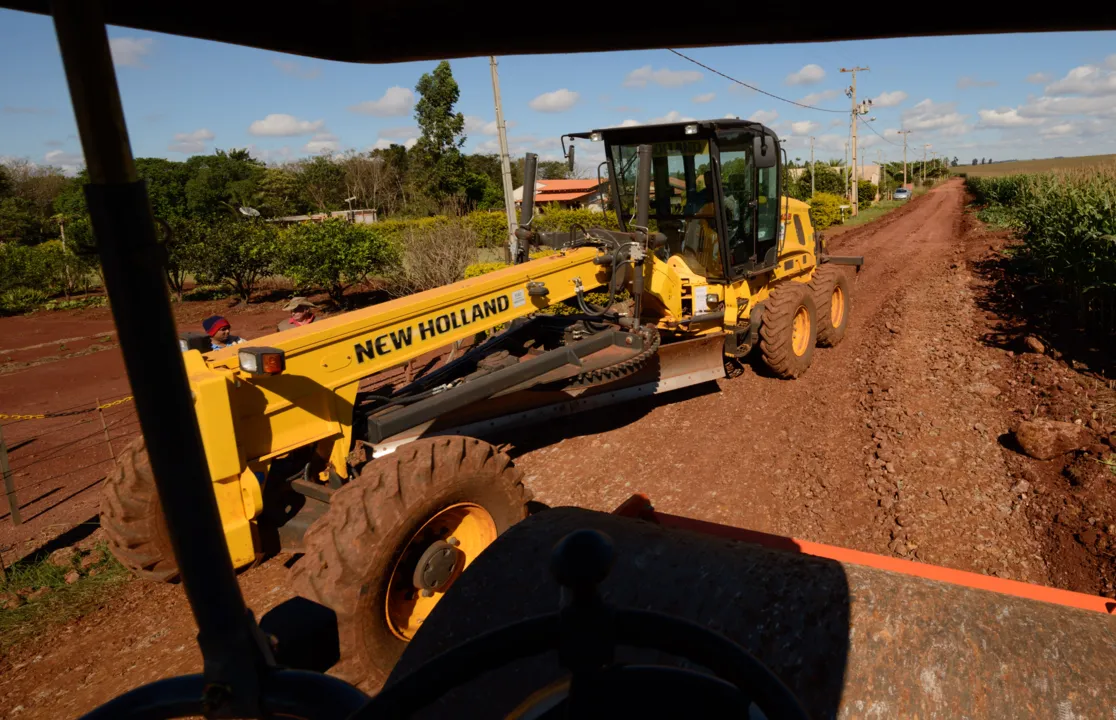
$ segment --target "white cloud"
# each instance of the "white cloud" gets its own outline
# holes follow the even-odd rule
[[[79,153],[69,153],[62,150],[52,150],[45,154],[44,159],[46,164],[61,168],[66,175],[73,175],[80,171],[85,165],[84,156]]]
[[[840,95],[840,91],[832,89],[809,94],[799,99],[798,102],[805,105],[815,106],[824,101],[834,99]]]
[[[821,127],[818,123],[811,121],[798,121],[790,123],[791,132],[795,135],[808,135]]]
[[[728,113],[723,116],[724,119],[738,119],[740,118],[736,115],[731,113]]]
[[[139,67],[145,67],[144,58],[150,54],[154,45],[154,38],[117,37],[109,39],[110,49],[114,64],[118,66]]]
[[[324,126],[324,120],[311,121],[298,119],[288,114],[269,114],[264,119],[255,121],[249,126],[248,133],[257,136],[277,136],[275,137],[306,135],[319,131]]]
[[[770,124],[779,117],[778,112],[774,110],[759,110],[751,114],[747,119],[750,121],[765,124]]]
[[[620,125],[620,127],[628,127],[637,126],[641,124],[639,121],[632,119],[625,119]]]
[[[958,133],[958,128],[964,127],[965,116],[957,112],[955,103],[935,103],[928,98],[916,104],[913,108],[903,112],[901,116],[905,129],[920,131],[930,131],[952,129],[954,133]]]
[[[693,97],[692,102],[699,104],[707,103],[710,102],[716,98],[716,94],[713,92],[702,94]]]
[[[393,86],[385,91],[384,95],[377,100],[365,101],[349,107],[349,111],[360,114],[382,117],[404,116],[409,114],[414,105],[414,94],[410,89],[398,86]]]
[[[214,139],[216,135],[206,128],[202,128],[192,132],[186,133],[176,133],[173,140],[168,146],[169,151],[187,154],[197,154],[204,151],[208,142]]]
[[[1107,133],[1109,128],[1107,123],[1097,120],[1087,120],[1083,121],[1073,121],[1060,123],[1052,126],[1042,128],[1039,134],[1045,137],[1073,137],[1080,138],[1093,137]]]
[[[566,111],[573,107],[577,102],[579,98],[579,93],[563,88],[550,92],[541,94],[533,99],[529,102],[529,107],[534,110],[541,112],[554,113]]]
[[[826,74],[825,70],[820,66],[816,64],[807,64],[798,71],[789,75],[785,79],[785,83],[789,85],[800,85],[815,84],[825,78]]]
[[[479,134],[489,136],[495,136],[498,132],[498,127],[495,120],[487,121],[479,116],[465,115],[465,131],[469,134]],[[506,127],[514,127],[515,123],[505,121]]]
[[[1053,80],[1053,76],[1048,73],[1042,72],[1036,72],[1028,75],[1026,78],[1027,83],[1042,85],[1049,83]]]
[[[316,79],[320,74],[322,69],[318,66],[312,66],[304,67],[301,63],[291,60],[276,58],[272,60],[274,66],[287,75],[302,79]]]
[[[663,87],[678,87],[700,81],[703,73],[691,70],[670,70],[664,67],[654,71],[651,65],[647,65],[628,73],[623,83],[624,87],[646,87],[650,82]]]
[[[1116,96],[1080,97],[1048,97],[1030,98],[1024,105],[1018,108],[1019,114],[1028,117],[1053,117],[1079,114],[1116,119]]]
[[[1044,91],[1048,95],[1071,95],[1102,96],[1116,94],[1116,71],[1107,70],[1095,65],[1086,65],[1071,69],[1065,77],[1046,86]]]
[[[1016,108],[1000,108],[988,110],[984,109],[977,111],[980,118],[979,126],[989,128],[1005,128],[1031,126],[1041,124],[1042,120],[1037,118],[1021,116]]]
[[[831,120],[828,126],[829,128],[836,127],[846,125],[846,120],[839,118],[835,118]]]
[[[1112,54],[1106,57],[1105,63],[1109,68],[1116,69],[1116,54]]]
[[[303,151],[308,153],[317,154],[327,152],[331,153],[336,151],[339,147],[338,137],[327,131],[315,134],[312,139],[303,146]]]
[[[695,118],[681,115],[677,110],[671,110],[665,115],[660,117],[652,118],[648,124],[660,124],[684,122],[690,122],[695,120]]]
[[[403,143],[404,147],[409,150],[414,147],[417,143],[417,138],[412,138],[407,140]]]
[[[906,92],[897,90],[898,91],[884,92],[873,99],[873,105],[878,108],[894,107],[899,105],[909,97]]]
[[[972,76],[962,76],[957,83],[957,88],[962,89],[966,89],[982,87],[993,87],[999,84],[998,82],[993,80],[981,80]]]

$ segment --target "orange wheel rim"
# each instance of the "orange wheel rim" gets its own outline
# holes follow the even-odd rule
[[[497,536],[496,525],[490,514],[481,506],[470,503],[459,503],[447,507],[432,516],[408,541],[404,547],[389,579],[385,604],[385,615],[389,628],[400,639],[407,641],[411,639],[454,581]],[[425,595],[414,586],[416,560],[430,544],[441,541],[449,543],[459,553],[453,578],[440,590]]]
[[[800,356],[804,355],[809,346],[810,336],[811,322],[809,314],[805,306],[799,306],[793,318],[792,331],[792,349],[796,356]]]
[[[845,313],[845,299],[843,291],[840,286],[835,286],[831,297],[830,314],[830,323],[833,328],[840,327],[843,321]]]

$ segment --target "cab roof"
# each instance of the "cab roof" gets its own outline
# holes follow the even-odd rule
[[[669,22],[645,22],[631,32],[631,7],[624,3],[604,3],[592,7],[592,21],[572,25],[559,14],[542,23],[522,24],[523,3],[498,1],[479,11],[476,5],[455,0],[323,0],[290,8],[266,0],[101,0],[106,24],[228,43],[334,61],[380,63],[511,54],[535,54],[836,41],[840,40],[996,33],[1116,29],[1116,3],[1081,4],[1062,7],[1056,12],[1006,12],[998,3],[972,3],[961,12],[924,12],[914,24],[906,13],[867,13],[852,22],[835,22],[832,12],[799,13],[747,3],[720,3],[714,12],[672,13]],[[49,15],[51,0],[0,0],[0,7]],[[519,18],[510,26],[494,32],[494,17]]]
[[[577,133],[569,133],[567,137],[582,139],[590,139],[592,135],[598,133],[612,145],[624,145],[657,142],[672,139],[684,139],[694,136],[685,134],[685,128],[696,125],[699,130],[698,137],[708,136],[712,132],[720,130],[744,129],[779,140],[775,132],[761,123],[733,118],[646,125],[618,126]]]

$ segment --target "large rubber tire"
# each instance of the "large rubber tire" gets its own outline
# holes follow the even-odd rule
[[[834,347],[844,338],[848,324],[850,305],[850,296],[847,277],[840,267],[832,265],[821,265],[816,271],[810,285],[817,313],[817,345],[824,347]]]
[[[816,308],[809,288],[806,284],[792,281],[787,281],[773,290],[765,303],[760,330],[760,345],[763,358],[768,366],[777,376],[787,379],[797,378],[806,372],[812,361],[813,351],[817,336]],[[805,311],[809,324],[806,337],[801,338],[796,352],[795,339],[795,318]]]
[[[110,550],[117,559],[139,577],[156,581],[167,582],[177,580],[179,573],[145,447],[144,439],[140,437],[127,446],[118,458],[116,467],[106,480],[102,490],[100,509],[100,523],[107,537]]]
[[[364,671],[364,680],[376,688],[383,683],[408,643],[393,633],[384,613],[389,579],[407,542],[434,514],[455,503],[474,503],[489,512],[499,534],[526,517],[528,496],[519,470],[512,465],[510,458],[483,441],[464,437],[437,437],[406,444],[390,454],[367,463],[357,478],[334,494],[329,511],[312,525],[305,535],[306,556],[295,566],[295,588],[300,594],[333,609],[337,615],[342,660],[356,660]]]

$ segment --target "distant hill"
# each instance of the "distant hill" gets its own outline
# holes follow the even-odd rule
[[[1116,165],[1116,155],[1095,155],[1097,156],[1061,157],[1044,159],[997,162],[981,165],[972,165],[962,164],[950,169],[955,174],[964,173],[972,177],[985,176],[999,176],[1026,173],[1037,173],[1102,165]]]

